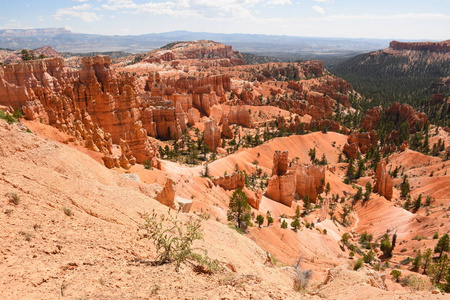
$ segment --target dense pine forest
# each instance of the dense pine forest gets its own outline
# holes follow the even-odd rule
[[[449,126],[450,106],[444,99],[449,97],[450,81],[446,77],[450,76],[450,61],[448,53],[439,53],[428,51],[397,51],[384,50],[356,56],[331,68],[332,72],[350,82],[353,86],[366,100],[351,104],[358,106],[363,110],[378,106],[385,108],[396,102],[409,104],[418,110],[426,113],[431,123],[442,126]],[[432,96],[438,93],[442,96]]]

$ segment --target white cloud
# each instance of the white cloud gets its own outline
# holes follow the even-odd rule
[[[335,1],[333,0],[314,0],[312,1],[323,3],[332,3]]]
[[[73,0],[71,1],[78,2],[86,2],[90,0]]]
[[[293,3],[289,0],[271,0],[267,2],[269,3],[267,4],[274,5],[290,5]]]
[[[137,4],[131,0],[105,0],[108,2],[101,6],[103,9],[113,11],[120,11],[123,13],[127,13],[161,15],[165,15],[181,17],[194,17],[204,19],[219,19],[223,18],[242,19],[254,18],[252,12],[255,5],[264,0],[168,0],[161,2],[155,2],[151,1],[141,4]],[[270,0],[279,3],[290,3],[290,0]]]
[[[95,13],[89,10],[91,10],[95,9],[89,4],[82,4],[84,5],[74,6],[70,8],[66,8],[58,9],[54,15],[54,19],[59,20],[63,20],[65,16],[66,17],[76,17],[81,19],[82,21],[87,22],[93,22],[101,20],[101,16],[99,16]]]
[[[318,6],[312,6],[312,9],[318,13],[321,14],[325,14],[325,11],[322,7]]]

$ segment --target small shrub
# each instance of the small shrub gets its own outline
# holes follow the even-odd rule
[[[70,217],[73,216],[73,213],[70,208],[64,207],[63,210],[64,214]]]
[[[438,239],[439,237],[439,233],[437,232],[433,235],[433,239]]]
[[[24,231],[20,231],[19,234],[23,236],[24,236],[24,237],[26,241],[31,241],[32,237],[33,237],[33,235]]]
[[[201,219],[191,217],[186,221],[180,221],[169,213],[168,215],[159,215],[154,212],[151,216],[147,215],[145,219],[145,223],[142,227],[147,233],[146,237],[152,241],[156,247],[157,255],[155,262],[156,265],[160,265],[173,262],[176,262],[176,270],[178,273],[181,264],[193,261],[197,263],[194,268],[195,272],[211,273],[220,269],[219,261],[210,259],[207,255],[206,250],[193,248],[193,242],[196,240],[203,240],[203,235],[201,229]],[[203,252],[199,253],[195,250]]]
[[[160,286],[158,285],[154,285],[152,289],[151,290],[151,295],[156,295],[160,289]]]
[[[370,263],[374,260],[375,256],[375,254],[371,249],[368,253],[363,256],[363,259],[365,263]]]
[[[323,229],[322,233],[325,235],[327,234],[327,229]]]
[[[365,261],[361,258],[359,258],[359,259],[355,261],[353,268],[354,271],[355,269],[355,271],[361,268],[362,266],[363,268],[364,262]]]
[[[281,224],[281,228],[283,229],[287,229],[288,225],[286,221],[287,220],[283,220]]]
[[[292,223],[291,221],[291,225],[294,231],[296,231],[300,228],[300,224],[299,219],[295,219]]]
[[[297,275],[294,280],[294,290],[298,292],[304,291],[308,285],[310,280],[312,276],[312,270],[300,271],[297,269],[296,268],[296,273]]]
[[[350,237],[348,233],[344,233],[341,238],[341,242],[345,245],[347,245],[349,241],[349,239]]]
[[[395,282],[399,282],[399,280],[401,276],[401,274],[402,274],[400,270],[397,270],[395,269],[391,271],[390,275],[394,277],[393,278],[397,281]]]
[[[417,276],[411,274],[405,277],[400,280],[400,284],[405,287],[405,286],[410,288],[412,290],[418,291],[426,289],[427,286],[424,280]]]
[[[148,170],[152,170],[153,169],[152,166],[151,160],[145,160],[144,163],[144,168]]]
[[[18,205],[20,202],[20,197],[15,193],[7,193],[6,195],[9,199],[9,203],[14,205]]]

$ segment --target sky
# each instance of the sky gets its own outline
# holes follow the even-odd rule
[[[87,0],[16,0],[10,1],[0,0],[3,4],[0,13],[0,29],[57,28],[63,27],[77,33],[86,33],[112,35],[134,35],[182,30],[219,33],[248,33],[313,37],[372,38],[407,40],[450,40],[450,0],[263,0]]]

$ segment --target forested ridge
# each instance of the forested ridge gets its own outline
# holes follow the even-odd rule
[[[450,53],[439,53],[428,51],[410,51],[406,50],[400,51],[383,50],[375,52],[358,55],[339,64],[331,69],[333,73],[349,82],[366,100],[358,101],[357,105],[363,110],[378,106],[387,107],[396,102],[409,104],[418,110],[426,113],[431,123],[442,126],[449,126],[450,106],[445,100],[435,101],[440,98],[448,98],[450,82],[442,79],[450,75]],[[432,100],[434,94],[441,94],[443,97],[436,97]]]

